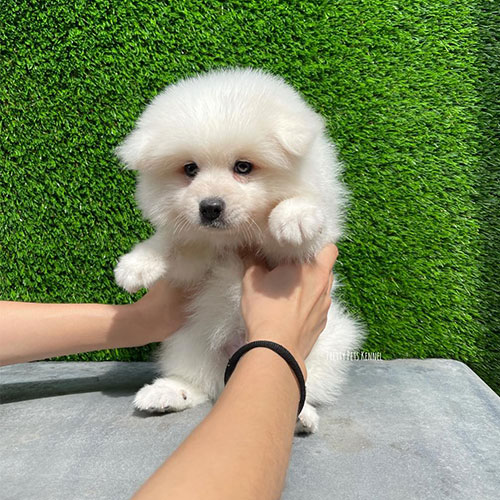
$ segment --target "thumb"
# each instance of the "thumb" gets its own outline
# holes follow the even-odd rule
[[[243,264],[245,273],[251,267],[255,265],[257,265],[258,261],[255,255],[244,254],[241,257]]]
[[[333,244],[328,244],[322,249],[316,257],[316,262],[321,266],[322,266],[329,271],[331,271],[333,267],[338,256],[338,251],[337,247]]]
[[[267,268],[264,261],[254,256],[246,256],[241,258],[244,265],[244,269],[243,284],[252,287],[268,272]]]
[[[258,256],[254,253],[247,252],[243,253],[239,253],[243,263],[245,272],[250,268],[254,266],[266,268],[267,269],[266,263],[263,257]]]

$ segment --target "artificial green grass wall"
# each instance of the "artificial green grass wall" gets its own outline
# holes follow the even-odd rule
[[[494,3],[463,0],[218,1],[17,1],[5,0],[0,13],[0,99],[2,103],[0,129],[0,291],[2,299],[12,300],[126,303],[133,299],[114,284],[112,271],[118,256],[151,233],[133,202],[134,174],[120,169],[111,152],[129,130],[147,102],[166,85],[179,78],[217,66],[259,66],[286,77],[325,116],[346,168],[345,179],[352,193],[347,237],[341,242],[338,269],[343,276],[343,297],[365,323],[369,334],[364,350],[381,352],[384,357],[448,357],[465,361],[491,384],[499,388],[497,320],[499,312],[492,266],[498,262],[498,235],[493,231],[498,205],[491,183],[497,178],[498,150],[493,150],[493,128],[499,121],[494,92],[496,35],[493,19]],[[78,359],[144,359],[147,349],[82,354]]]

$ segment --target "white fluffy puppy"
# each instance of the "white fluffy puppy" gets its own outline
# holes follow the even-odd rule
[[[192,302],[190,318],[182,328],[162,344],[160,362],[163,376],[140,390],[135,399],[136,408],[152,412],[179,411],[218,397],[223,387],[223,374],[230,354],[244,341],[245,329],[240,312],[241,285],[243,266],[236,251],[240,248],[255,248],[271,265],[292,259],[302,261],[311,258],[328,242],[335,242],[341,234],[344,190],[338,179],[339,167],[334,148],[326,136],[323,119],[282,79],[254,69],[229,69],[211,72],[181,81],[168,87],[151,102],[140,117],[135,128],[117,149],[117,155],[129,169],[138,170],[137,201],[145,216],[157,230],[151,238],[136,245],[131,252],[121,257],[115,270],[117,283],[130,292],[149,285],[162,276],[179,283],[195,285],[198,291]],[[319,424],[315,405],[332,402],[342,381],[345,362],[336,359],[340,353],[356,349],[360,340],[360,328],[334,300],[327,325],[306,361],[308,373],[306,403],[298,421],[298,432],[314,432]]]

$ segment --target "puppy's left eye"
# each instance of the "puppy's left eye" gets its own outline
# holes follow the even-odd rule
[[[199,170],[199,168],[196,163],[192,162],[191,162],[184,165],[184,171],[187,176],[192,178],[195,177]]]
[[[241,175],[245,175],[249,174],[252,170],[253,169],[253,165],[249,162],[240,160],[235,163],[234,168],[234,172]]]

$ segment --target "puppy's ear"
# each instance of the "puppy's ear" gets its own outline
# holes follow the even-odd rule
[[[114,151],[115,154],[126,167],[131,170],[138,170],[145,166],[149,142],[149,138],[146,132],[140,128],[135,128]]]
[[[285,151],[293,156],[300,157],[305,154],[318,134],[322,131],[324,124],[323,119],[317,113],[311,112],[310,113],[283,118],[279,120],[276,130],[276,138]]]

